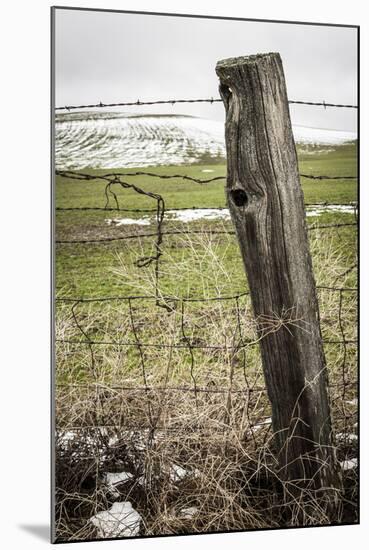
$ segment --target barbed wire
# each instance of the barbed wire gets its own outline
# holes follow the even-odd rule
[[[191,358],[190,368],[193,385],[189,388],[183,388],[176,386],[175,391],[192,391],[196,394],[203,391],[197,384],[194,374],[195,357],[192,350],[210,350],[220,352],[230,352],[235,355],[250,346],[259,346],[259,339],[242,337],[241,318],[236,314],[236,326],[238,327],[240,336],[239,341],[230,344],[218,345],[202,341],[197,337],[187,335],[185,331],[185,305],[191,302],[233,301],[239,312],[239,298],[244,297],[249,297],[249,290],[228,296],[182,298],[162,296],[162,300],[169,300],[181,303],[181,307],[176,309],[180,317],[179,323],[181,337],[179,341],[169,343],[144,341],[140,338],[138,327],[134,318],[134,310],[133,302],[139,300],[157,300],[157,295],[145,295],[73,299],[69,297],[60,297],[56,299],[58,302],[71,303],[71,311],[74,324],[83,339],[77,339],[68,337],[56,338],[57,343],[67,345],[87,346],[90,350],[92,371],[94,371],[95,360],[93,347],[98,346],[134,347],[139,350],[143,379],[145,383],[143,390],[147,393],[157,388],[148,385],[147,378],[145,356],[143,350],[148,349],[188,350]],[[92,339],[77,318],[76,306],[85,303],[113,301],[113,300],[125,301],[129,307],[130,324],[134,339],[129,341],[120,340]],[[342,364],[342,381],[335,385],[345,388],[356,384],[352,381],[347,381],[345,372],[347,356],[347,346],[357,346],[357,339],[346,337],[343,325],[343,296],[345,292],[352,293],[357,292],[357,288],[347,287],[318,286],[317,289],[338,292],[339,296],[338,313],[339,332],[342,338],[323,338],[324,345],[343,345],[344,353]],[[236,393],[249,392],[251,388],[247,382],[246,388],[236,388]],[[223,389],[213,387],[208,390],[223,394]],[[93,328],[89,321],[89,329]],[[173,312],[173,308],[167,309]],[[152,409],[149,415],[152,417]],[[264,391],[264,387],[259,389]],[[161,391],[166,391],[163,387]]]
[[[162,253],[161,248],[164,236],[189,235],[208,235],[212,236],[223,235],[235,235],[235,230],[193,229],[189,230],[183,229],[172,229],[164,230],[163,225],[165,218],[165,204],[162,196],[151,192],[147,192],[140,188],[123,180],[128,176],[144,176],[158,177],[162,179],[177,178],[186,178],[192,181],[202,182],[204,181],[184,175],[176,174],[156,174],[152,172],[139,171],[124,173],[116,172],[106,173],[99,175],[67,170],[68,171],[57,171],[58,176],[87,181],[101,180],[106,182],[104,194],[106,200],[104,208],[99,209],[106,211],[121,211],[118,198],[113,188],[117,185],[125,189],[132,189],[139,194],[155,199],[157,203],[156,209],[122,209],[122,211],[146,212],[156,212],[156,232],[115,235],[106,237],[81,239],[56,239],[55,244],[63,245],[107,244],[127,240],[155,237],[156,255],[142,258],[135,263],[140,267],[144,267],[155,261],[155,295],[157,305],[171,309],[166,302],[159,298],[159,260]],[[357,222],[339,222],[341,223],[321,224],[314,223],[307,226],[308,231],[327,230],[355,226]],[[205,180],[206,182],[223,179],[223,175]],[[329,202],[319,203],[319,206],[326,207],[330,206]],[[111,196],[115,203],[115,209],[110,206]],[[357,203],[348,203],[356,209]],[[311,176],[321,180],[324,176]],[[80,207],[90,209],[95,207]],[[336,206],[343,206],[337,202]]]
[[[177,433],[182,435],[187,434],[191,434],[195,432],[206,432],[208,431],[224,433],[229,430],[233,431],[236,427],[223,424],[219,426],[213,424],[207,425],[191,425],[190,427],[181,425],[171,426],[164,424],[156,427],[160,432]],[[95,425],[73,425],[69,426],[70,430],[78,430],[91,432],[92,431],[100,432],[105,429],[112,429],[117,431],[121,431],[123,427],[122,425],[109,423],[103,426]],[[262,415],[258,417],[257,422],[248,424],[249,428],[258,427],[263,427],[270,430],[270,416]],[[124,430],[128,430],[134,432],[143,432],[145,433],[151,429],[150,425],[134,424],[129,425],[124,425]],[[337,413],[334,415],[338,418],[352,419],[358,414],[356,412],[345,415]],[[92,454],[90,458],[96,458],[96,455]],[[212,392],[203,392],[207,394]],[[72,521],[77,521],[76,519],[72,519]],[[269,422],[265,422],[266,419]]]
[[[205,388],[198,386],[194,372],[195,359],[194,352],[196,350],[237,354],[241,353],[250,346],[254,347],[260,344],[258,340],[242,337],[242,333],[240,315],[235,318],[241,336],[239,342],[228,345],[215,345],[187,335],[184,329],[185,315],[185,304],[191,303],[229,302],[233,300],[239,312],[239,298],[249,297],[249,291],[243,291],[228,296],[198,297],[178,297],[161,295],[158,304],[158,288],[153,295],[107,296],[90,298],[56,297],[56,303],[71,303],[72,315],[76,327],[82,336],[82,340],[68,337],[56,338],[56,343],[70,346],[87,346],[90,351],[92,368],[95,361],[93,348],[97,346],[110,347],[132,347],[138,349],[143,377],[145,384],[143,388],[135,389],[131,391],[145,392],[151,420],[149,428],[153,429],[153,412],[150,395],[155,391],[164,392],[170,391],[194,393],[196,401],[196,407],[198,407],[197,395],[203,393],[224,394],[248,394],[265,392],[266,388],[260,388],[250,387],[248,381],[245,388]],[[132,331],[134,335],[134,340],[117,340],[95,339],[91,338],[76,317],[76,305],[96,303],[106,303],[113,301],[122,301],[129,304]],[[134,319],[133,311],[134,311],[133,303],[139,300],[155,300],[156,305],[164,307],[169,312],[175,310],[180,313],[181,341],[168,343],[144,341],[140,338]],[[169,387],[152,386],[147,383],[145,349],[188,351],[190,355],[190,372],[193,385],[189,387],[177,386],[173,388]],[[356,387],[356,381],[347,380],[346,367],[349,346],[357,346],[357,339],[346,338],[343,326],[343,293],[357,293],[357,288],[344,286],[333,286],[323,285],[317,287],[317,291],[324,291],[335,292],[339,294],[339,307],[338,314],[340,338],[323,338],[323,344],[331,346],[342,346],[344,351],[342,363],[342,381],[329,386],[342,388],[344,398],[348,387]],[[347,415],[344,410],[343,418],[345,423],[352,415]],[[174,308],[172,303],[181,303],[181,308]],[[123,386],[119,389],[130,392],[130,387]],[[351,266],[348,270],[352,270],[355,266]],[[69,384],[62,384],[66,388]],[[349,271],[345,269],[344,274]]]
[[[57,391],[66,397],[69,391],[88,391],[96,398],[95,407],[102,410],[98,425],[89,425],[90,417],[84,414],[80,425],[76,424],[76,409],[73,407],[72,426],[68,424],[68,430],[95,430],[103,426],[104,430],[113,429],[116,434],[124,430],[142,433],[147,441],[146,446],[150,449],[157,432],[176,433],[183,437],[187,434],[203,432],[220,433],[238,429],[242,416],[246,418],[250,439],[256,449],[261,445],[255,434],[269,433],[271,422],[266,385],[260,385],[257,373],[250,381],[251,374],[247,373],[246,349],[258,347],[260,339],[247,337],[243,334],[239,304],[240,297],[249,299],[249,291],[244,291],[228,296],[185,298],[172,297],[173,301],[181,302],[181,307],[176,309],[179,327],[178,339],[171,342],[147,341],[146,326],[137,315],[140,308],[133,305],[138,300],[154,300],[158,306],[157,294],[146,296],[129,296],[80,299],[71,303],[72,317],[74,326],[83,339],[70,337],[67,333],[61,338],[56,338],[56,345],[80,348],[86,346],[89,350],[92,373],[94,373],[99,351],[93,351],[97,348],[118,350],[132,348],[137,350],[137,360],[140,368],[143,385],[132,386],[124,383],[107,383],[103,375],[102,382],[93,374],[93,382],[80,381],[71,383],[64,380],[56,382]],[[332,378],[334,371],[330,372],[329,387],[332,398],[332,407],[339,400],[338,406],[332,411],[334,420],[342,424],[344,433],[349,433],[357,413],[348,409],[343,401],[355,391],[359,382],[355,379],[348,379],[349,349],[357,346],[357,340],[346,336],[343,324],[343,294],[356,292],[357,288],[321,286],[318,290],[326,290],[338,293],[339,338],[323,337],[324,346],[339,346],[344,350],[341,365],[341,379]],[[218,345],[199,337],[190,325],[191,320],[186,313],[186,306],[193,301],[206,302],[217,301],[226,302],[228,312],[236,311],[234,318],[236,329],[231,331],[230,342]],[[76,306],[95,301],[106,301],[112,299],[124,300],[129,310],[129,326],[134,340],[116,340],[96,339],[96,329],[90,319],[82,315],[77,319]],[[234,380],[231,367],[228,387],[224,387],[224,380],[219,384],[210,383],[204,386],[198,381],[199,371],[194,368],[199,361],[197,354],[226,354],[225,363],[232,365],[238,356],[244,379]],[[180,355],[181,370],[188,369],[191,384],[152,383],[153,374],[149,367],[150,359],[156,367],[161,356],[150,356],[154,349],[157,353],[167,352],[171,358],[173,350]],[[167,405],[171,395],[193,396],[197,413],[190,426],[175,415],[175,410]],[[117,398],[120,404],[126,399],[131,412],[121,424],[110,424],[117,419],[111,416],[110,407],[106,413],[101,400],[106,403]],[[198,421],[208,404],[207,399],[217,399],[217,418],[213,417],[216,409],[209,418]],[[234,415],[234,408],[238,399],[242,399],[241,418]],[[56,300],[70,303],[73,298],[65,297]],[[83,327],[83,319],[88,320],[88,329]],[[108,361],[107,357],[108,351],[103,351],[103,357]],[[230,301],[235,305],[234,309],[227,306]],[[96,316],[96,322],[100,325],[100,317]],[[189,353],[189,364],[184,356]],[[146,409],[146,415],[140,416]],[[167,308],[168,313],[174,308]],[[82,400],[86,403],[87,395]],[[167,297],[160,297],[165,301]]]
[[[87,181],[103,179],[110,179],[116,177],[127,177],[146,176],[161,179],[180,179],[196,183],[203,184],[211,183],[215,181],[225,180],[227,176],[217,176],[210,178],[201,179],[181,174],[159,174],[151,172],[140,171],[132,172],[119,172],[107,173],[101,176],[68,170],[55,170],[56,175],[62,177],[70,179],[85,180]],[[332,176],[328,175],[324,175],[304,174],[300,173],[300,177],[307,179],[318,180],[350,180],[357,179],[357,176],[352,175],[346,176],[340,176],[336,175]]]
[[[214,350],[235,351],[235,346],[227,346],[203,344],[193,343],[189,340],[182,344],[164,344],[158,343],[137,341],[93,340],[78,340],[63,338],[65,339],[57,339],[54,341],[61,343],[92,346],[101,346],[134,347],[139,347],[166,349],[207,349]],[[323,344],[335,345],[339,344],[346,345],[357,345],[358,341],[356,340],[344,340],[342,339],[328,340],[322,339]],[[240,350],[246,347],[251,346],[255,346],[259,343],[259,339],[257,342],[250,340],[238,346],[236,350]]]
[[[55,240],[55,243],[59,245],[74,244],[92,244],[107,243],[126,240],[145,238],[156,237],[158,236],[158,232],[152,233],[137,233],[111,237],[105,237],[98,239],[84,239],[62,240]],[[176,235],[235,235],[235,230],[208,230],[204,229],[194,230],[181,230],[167,230],[169,231],[161,230],[160,233],[161,238],[159,244],[161,244],[163,236]],[[357,223],[351,222],[345,223],[319,224],[311,224],[307,229],[310,231],[339,228],[353,226],[357,226]],[[150,257],[150,261],[156,259],[156,255],[155,257]]]
[[[148,213],[156,212],[156,209],[125,208],[120,208],[92,206],[82,206],[78,207],[56,207],[55,210],[63,212],[74,211],[94,211],[117,212]],[[167,211],[174,212],[180,211],[213,210],[228,210],[227,205],[201,206],[197,206],[193,205],[193,206],[178,208],[169,207]],[[355,208],[359,205],[356,201],[335,203],[324,201],[326,202],[309,203],[305,203],[305,207],[351,207]]]
[[[96,104],[92,104],[70,105],[55,107],[55,110],[66,110],[68,111],[80,109],[105,108],[110,107],[147,106],[168,104],[173,106],[177,104],[209,103],[210,104],[222,102],[222,99],[210,97],[212,98],[181,99],[156,100],[150,101],[142,101],[138,99],[134,101],[115,102],[107,103],[100,102]],[[348,108],[357,109],[358,105],[348,104],[343,104],[327,102],[323,101],[319,102],[292,100],[287,100],[289,104],[302,105],[329,107],[340,108]]]
[[[196,390],[191,386],[153,386],[143,387],[112,384],[113,385],[109,385],[109,389],[116,390],[139,392],[153,391],[164,392],[168,391],[173,392],[179,391],[180,392],[192,392]],[[244,393],[263,392],[268,391],[264,385],[259,387],[234,389],[218,387],[215,388],[211,387],[197,387],[196,391],[200,393],[227,393],[230,391],[233,393],[243,394]],[[87,388],[97,386],[105,387],[103,384],[96,383],[81,383],[61,382],[56,384],[57,387],[85,387]],[[336,383],[331,384],[331,387],[353,386],[357,384],[357,379],[352,381],[347,381],[344,383]]]
[[[56,340],[57,345],[87,347],[90,351],[92,369],[95,362],[94,348],[98,347],[118,349],[122,348],[133,348],[137,350],[144,386],[130,386],[126,384],[111,384],[101,383],[97,380],[91,383],[80,382],[76,383],[61,382],[56,384],[58,388],[67,390],[71,388],[114,392],[124,392],[131,398],[134,393],[146,395],[143,404],[147,409],[148,424],[144,427],[141,423],[133,427],[125,425],[124,429],[147,430],[151,441],[156,430],[177,429],[183,434],[182,428],[158,424],[162,409],[162,404],[156,402],[155,394],[160,393],[167,397],[170,393],[194,395],[196,410],[199,411],[203,403],[199,401],[199,395],[228,396],[226,415],[228,422],[223,423],[223,427],[231,426],[229,396],[248,397],[244,403],[249,426],[255,426],[260,429],[269,427],[270,416],[260,414],[253,420],[253,412],[249,410],[250,402],[253,396],[267,395],[266,387],[257,384],[258,377],[251,383],[246,373],[245,355],[243,365],[244,381],[240,388],[240,379],[235,386],[232,378],[230,386],[226,388],[218,385],[203,386],[198,384],[195,366],[198,360],[195,353],[225,353],[230,361],[237,356],[244,353],[249,347],[258,347],[259,339],[246,337],[242,334],[241,319],[238,300],[242,297],[249,299],[249,292],[245,291],[228,296],[185,298],[172,297],[173,301],[181,302],[181,307],[176,309],[179,327],[179,340],[170,342],[142,340],[142,336],[147,336],[142,331],[145,327],[135,314],[140,310],[132,304],[138,300],[157,300],[156,296],[128,296],[79,299],[71,303],[73,322],[82,339],[65,336]],[[186,315],[186,304],[196,301],[200,302],[221,301],[233,301],[236,311],[235,321],[238,331],[230,331],[234,334],[240,334],[236,341],[233,336],[229,344],[216,345],[201,338],[192,330],[190,335],[185,331]],[[128,305],[131,330],[134,340],[118,340],[96,339],[94,325],[88,320],[88,330],[83,328],[81,319],[77,319],[75,307],[83,302],[88,303],[99,301],[104,303],[108,300],[124,300]],[[330,380],[329,391],[340,390],[341,408],[335,414],[336,419],[340,418],[346,430],[355,413],[347,411],[342,399],[346,399],[349,391],[357,389],[357,380],[347,379],[349,347],[357,347],[357,339],[346,337],[343,322],[344,315],[343,310],[344,305],[343,294],[357,292],[357,288],[345,287],[318,286],[317,290],[326,290],[338,293],[339,298],[338,305],[339,338],[327,337],[323,338],[323,345],[328,346],[340,346],[343,350],[343,357],[341,363],[342,380]],[[149,376],[147,351],[151,350],[186,353],[190,355],[189,373],[191,385],[148,384]],[[56,300],[70,303],[73,299],[69,297],[63,297]],[[195,424],[190,430],[195,431],[206,428]],[[90,331],[95,337],[88,336]],[[168,297],[162,296],[162,301]],[[158,359],[153,359],[155,364]],[[227,311],[235,311],[228,308]]]
[[[307,178],[305,179],[320,180],[348,180],[357,179],[357,176],[335,176],[321,175],[301,174],[300,172],[300,177]]]
[[[66,296],[55,296],[55,302],[70,302],[91,303],[96,302],[117,301],[140,300],[156,300],[156,295],[131,295],[111,296],[91,297],[87,298],[79,297],[78,298]],[[225,296],[219,295],[205,298],[201,296],[181,297],[166,295],[162,295],[163,299],[174,302],[196,302],[200,303],[204,302],[221,301],[226,301],[235,300],[249,295],[249,291],[241,291],[233,295]],[[315,287],[319,290],[325,290],[335,292],[358,292],[358,288],[354,287],[341,287],[318,285]]]

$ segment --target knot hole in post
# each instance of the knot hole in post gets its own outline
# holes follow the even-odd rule
[[[230,194],[233,201],[236,206],[239,207],[246,206],[248,202],[248,198],[247,194],[244,190],[240,189],[235,189],[230,191]]]
[[[232,96],[232,92],[231,88],[227,85],[221,82],[219,86],[219,92],[227,110],[228,110],[230,101]]]

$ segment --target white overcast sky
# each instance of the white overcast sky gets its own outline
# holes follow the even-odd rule
[[[357,104],[357,29],[353,28],[210,19],[57,9],[55,19],[55,59],[56,106],[90,103],[156,99],[218,97],[218,82],[215,72],[216,62],[222,58],[274,51],[281,53],[287,84],[289,99]],[[302,106],[291,106],[292,123],[302,125],[356,131],[356,110]],[[222,104],[185,105],[150,107],[126,107],[127,112],[188,114],[219,120],[224,120],[224,110]]]

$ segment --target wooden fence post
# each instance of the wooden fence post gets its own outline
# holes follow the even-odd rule
[[[227,199],[248,279],[260,340],[261,355],[268,395],[271,402],[274,439],[280,465],[280,474],[289,497],[300,505],[299,522],[308,522],[307,515],[312,513],[311,501],[318,497],[326,512],[326,521],[336,521],[340,482],[332,440],[327,374],[319,322],[319,314],[305,219],[304,200],[299,178],[296,150],[292,133],[286,88],[281,58],[277,52],[222,60],[217,63],[216,72],[220,80],[220,93],[226,109]]]

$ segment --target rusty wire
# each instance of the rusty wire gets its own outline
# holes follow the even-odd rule
[[[84,239],[62,240],[56,240],[55,243],[60,245],[71,244],[91,244],[108,243],[125,240],[154,237],[158,237],[158,232],[152,233],[137,233],[113,237],[108,237],[97,239]],[[160,244],[161,244],[163,236],[172,235],[196,234],[209,235],[235,235],[235,231],[231,230],[201,230],[178,230],[160,231]],[[309,230],[333,229],[351,226],[357,226],[357,224],[352,222],[347,223],[325,224],[310,224]],[[157,256],[145,258],[144,257],[143,262],[156,260]]]
[[[211,183],[215,181],[225,180],[227,176],[217,176],[210,178],[196,178],[183,174],[159,174],[151,172],[140,171],[130,172],[119,172],[107,173],[102,176],[91,175],[87,173],[71,171],[72,170],[55,170],[56,175],[65,178],[89,181],[103,179],[109,179],[116,177],[126,177],[147,176],[162,179],[180,179],[201,184]],[[307,179],[318,180],[348,180],[357,179],[356,175],[343,176],[333,175],[335,176],[325,175],[304,174],[300,173],[300,176]]]

